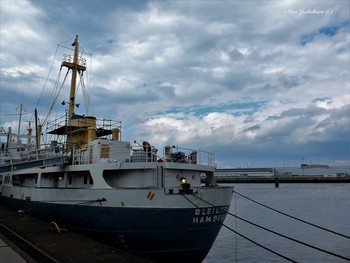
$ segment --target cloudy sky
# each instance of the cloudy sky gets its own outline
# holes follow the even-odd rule
[[[33,118],[34,107],[38,108],[40,118],[44,119],[50,107],[63,54],[72,52],[67,48],[73,42],[75,35],[79,35],[80,47],[86,55],[88,69],[85,73],[84,79],[96,117],[123,120],[122,140],[148,141],[161,151],[167,144],[215,152],[218,167],[244,167],[299,166],[301,162],[340,165],[350,165],[349,8],[349,1],[209,1],[176,0],[170,1],[54,0],[0,0],[0,58],[1,62],[0,107],[0,126],[17,130],[19,105],[22,103],[27,114],[23,115],[21,132],[25,134],[25,127]],[[85,115],[84,106],[75,111]],[[65,107],[58,103],[57,109],[64,111]],[[76,100],[84,105],[84,96]],[[69,93],[61,91],[67,100]]]

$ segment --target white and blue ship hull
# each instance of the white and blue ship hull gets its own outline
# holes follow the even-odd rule
[[[2,193],[2,201],[12,207],[48,221],[57,223],[61,227],[67,228],[97,238],[129,252],[149,259],[156,262],[200,262],[205,258],[217,236],[228,211],[232,195],[232,189],[215,187],[201,190],[194,194],[174,194],[164,193],[164,189],[110,189],[106,190],[76,189],[27,189],[18,187],[8,188],[4,187]],[[47,196],[46,201],[32,200],[37,196]],[[214,200],[214,207],[203,201]],[[23,199],[15,198],[21,192]]]

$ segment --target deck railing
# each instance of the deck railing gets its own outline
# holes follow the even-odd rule
[[[165,146],[161,157],[153,146],[145,147],[139,145],[127,146],[124,144],[113,143],[109,144],[108,143],[99,145],[99,148],[90,147],[81,149],[78,145],[69,145],[53,141],[49,144],[44,144],[38,149],[31,145],[24,145],[7,148],[0,151],[0,165],[10,164],[23,161],[36,160],[42,160],[55,157],[66,156],[70,156],[73,164],[79,165],[100,162],[108,163],[117,162],[162,162],[185,163],[211,166],[215,166],[215,157],[213,153],[196,149]],[[108,142],[108,141],[113,142],[112,140],[102,140]]]
[[[113,144],[109,145],[105,145],[101,144],[99,148],[85,148],[87,149],[72,148],[72,164],[86,164],[99,162],[102,163],[116,163],[131,162],[135,163],[144,162],[162,162],[185,163],[202,165],[211,166],[215,166],[215,158],[214,153],[200,150],[185,148],[181,148],[177,147],[172,149],[169,151],[165,150],[162,157],[160,156],[154,147],[143,147],[139,145],[130,146],[129,150],[126,149],[124,145]]]

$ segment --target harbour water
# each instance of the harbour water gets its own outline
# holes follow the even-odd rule
[[[235,184],[235,191],[270,207],[319,226],[350,236],[350,184],[334,183],[336,184],[280,184],[278,188],[271,184]],[[230,211],[233,214],[272,230],[311,245],[345,257],[350,258],[350,239],[339,236],[292,219],[254,203],[237,194],[234,194]],[[283,238],[251,225],[228,215],[225,221],[225,225],[278,253],[297,262],[350,262],[345,260]],[[237,235],[227,228],[223,227],[204,263],[249,262],[287,262],[289,261],[268,251]]]

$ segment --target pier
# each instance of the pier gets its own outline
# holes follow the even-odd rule
[[[59,233],[50,227],[50,223],[31,217],[30,213],[26,214],[12,210],[0,204],[0,246],[1,244],[0,255],[0,259],[10,259],[10,262],[22,263],[27,262],[31,263],[42,262],[58,263],[69,262],[81,263],[96,262],[112,263],[116,262],[133,263],[152,263],[142,258],[126,253],[106,244],[89,238],[70,231]]]
[[[231,168],[215,169],[214,175],[218,183],[275,183],[277,179],[279,183],[350,183],[350,166],[339,166],[317,165],[311,165],[303,164],[299,167],[287,167],[253,168]]]
[[[274,184],[277,177],[279,183],[350,183],[350,176],[344,177],[330,177],[310,176],[295,176],[273,177],[262,177],[264,176],[258,177],[257,176],[251,177],[247,177],[227,176],[215,176],[217,183],[269,183]]]

